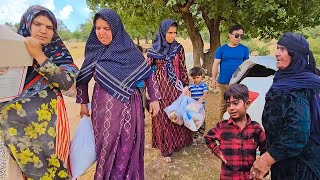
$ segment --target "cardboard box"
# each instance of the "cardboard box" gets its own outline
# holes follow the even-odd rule
[[[30,55],[24,43],[25,38],[21,36],[15,32],[4,26],[0,26],[0,55],[1,53],[0,60],[0,102],[8,101],[20,95],[23,89],[26,75],[28,66],[31,66],[33,62],[33,58]]]

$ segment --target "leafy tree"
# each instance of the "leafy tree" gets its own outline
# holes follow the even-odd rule
[[[153,39],[161,21],[166,18],[171,18],[175,15],[170,8],[163,8],[165,4],[161,1],[157,0],[156,1],[150,0],[142,0],[130,1],[130,3],[126,0],[107,0],[103,1],[97,0],[86,0],[89,7],[93,12],[97,12],[101,8],[107,7],[114,10],[118,13],[122,20],[126,30],[133,39],[137,39],[137,42],[140,38],[149,39]]]
[[[70,39],[72,38],[72,34],[71,32],[64,23],[63,20],[57,18],[57,31],[59,32],[57,32],[59,35],[61,39],[65,41]]]
[[[134,27],[126,20],[136,24],[144,21],[148,22],[146,27],[157,28],[159,24],[164,17],[168,17],[177,19],[172,17],[179,17],[183,22],[183,26],[186,30],[192,42],[194,62],[196,66],[200,64],[200,57],[204,59],[203,67],[208,70],[209,76],[211,73],[211,68],[213,61],[213,54],[216,48],[220,46],[222,31],[224,36],[226,36],[227,30],[230,25],[236,24],[240,24],[244,26],[247,37],[258,37],[267,39],[276,38],[283,34],[286,31],[298,31],[306,27],[312,27],[320,25],[320,0],[228,0],[152,0],[137,0],[132,3],[125,0],[105,0],[101,1],[97,0],[87,0],[87,3],[92,10],[107,6],[114,9],[120,14],[128,29],[135,29],[138,34],[144,32],[140,28]],[[204,44],[201,30],[204,28],[208,29],[209,33],[210,50],[204,54]]]
[[[77,30],[72,33],[72,37],[78,40],[78,41],[81,40],[82,34],[79,30]]]
[[[57,19],[57,30],[59,31],[68,30],[67,26],[64,24],[63,20],[62,20],[58,18]]]
[[[320,26],[317,26],[313,28],[306,28],[302,30],[302,33],[308,37],[315,39],[315,38],[320,37]]]
[[[13,31],[17,32],[17,31],[19,27],[19,23],[15,23],[15,24],[11,22],[5,22],[5,24],[4,25],[11,29]]]
[[[81,36],[81,40],[86,41],[88,38],[92,28],[93,24],[92,19],[87,19],[85,23],[81,24],[79,30],[80,31],[82,35]]]

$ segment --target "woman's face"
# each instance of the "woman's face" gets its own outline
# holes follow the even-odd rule
[[[95,23],[95,29],[96,35],[98,39],[101,43],[105,45],[109,45],[111,43],[112,39],[112,32],[110,27],[106,21],[100,18],[98,18]]]
[[[54,34],[53,27],[54,29],[53,24],[49,19],[48,17],[41,15],[39,15],[33,19],[31,26],[31,37],[38,39],[41,43],[43,45],[50,43]]]
[[[291,62],[291,58],[292,60],[291,55],[290,57],[287,50],[284,46],[278,45],[277,46],[277,50],[275,55],[277,60],[277,66],[279,69],[283,69],[287,68],[290,64]]]
[[[167,42],[167,43],[171,44],[175,39],[177,34],[177,27],[172,26],[170,27],[169,28],[167,32],[166,31],[166,36],[165,38]]]

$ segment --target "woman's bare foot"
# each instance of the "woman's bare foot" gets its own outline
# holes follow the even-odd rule
[[[171,157],[163,157],[163,160],[167,163],[171,162]]]

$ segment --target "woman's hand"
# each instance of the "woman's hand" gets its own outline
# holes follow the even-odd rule
[[[182,94],[183,94],[187,96],[191,96],[191,92],[189,91],[189,87],[187,86],[183,88]]]
[[[42,46],[39,40],[35,38],[31,37],[26,37],[24,42],[25,42],[26,45],[29,53],[38,63],[39,65],[43,65],[42,64],[47,58],[43,52],[42,50]]]
[[[150,109],[149,113],[153,116],[151,117],[155,117],[158,113],[160,109],[159,101],[154,101],[150,103]]]
[[[267,152],[258,157],[257,159],[253,164],[253,165],[250,171],[250,177],[255,180],[263,180],[264,176],[268,173],[272,165],[276,162],[274,158]]]
[[[81,104],[80,115],[81,119],[85,114],[85,116],[90,117],[89,109],[88,108],[87,104]]]

